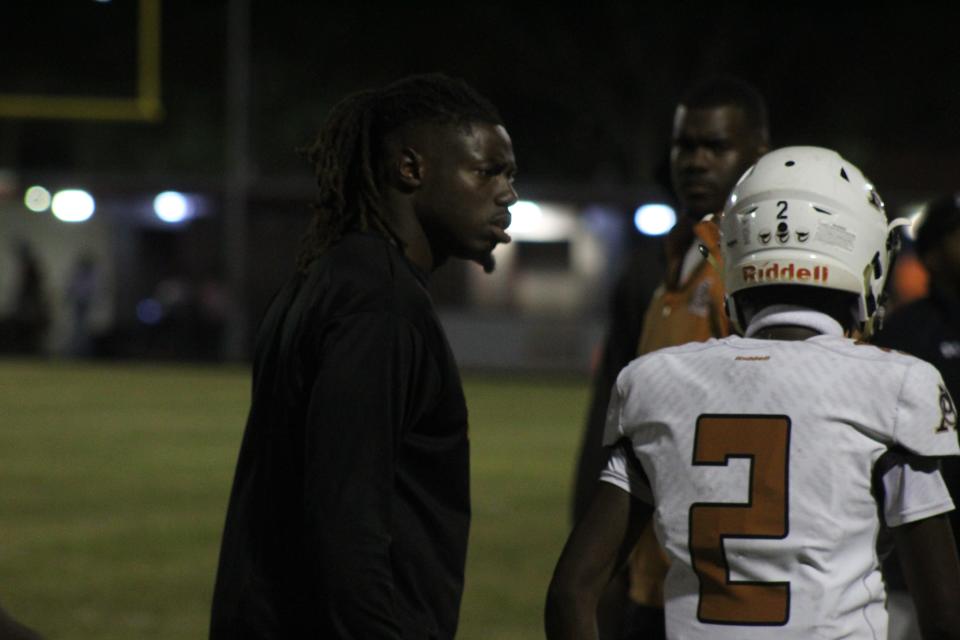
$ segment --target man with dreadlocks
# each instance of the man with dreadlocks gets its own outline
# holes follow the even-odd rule
[[[251,407],[230,498],[213,601],[210,638],[453,638],[462,590],[469,517],[467,413],[458,370],[426,288],[428,274],[450,257],[472,260],[491,270],[494,246],[508,242],[509,208],[517,199],[512,183],[516,168],[511,141],[494,106],[461,81],[435,74],[409,77],[387,87],[351,95],[334,108],[309,152],[320,187],[314,220],[305,239],[297,271],[271,302],[257,337]]]

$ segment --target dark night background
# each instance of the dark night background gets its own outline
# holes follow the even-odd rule
[[[596,1],[589,3],[456,3],[236,0],[0,0],[0,603],[49,638],[112,640],[205,637],[221,532],[250,394],[249,356],[252,332],[279,283],[291,273],[314,193],[312,172],[295,150],[309,144],[332,105],[353,90],[382,85],[409,73],[439,71],[465,78],[498,105],[512,136],[520,169],[516,185],[521,197],[544,205],[539,231],[549,209],[566,224],[563,236],[521,239],[499,249],[497,272],[487,275],[476,265],[454,260],[431,276],[431,294],[461,370],[469,406],[473,516],[460,638],[541,638],[544,593],[567,532],[575,458],[590,400],[590,375],[600,358],[612,284],[629,256],[642,262],[623,298],[637,305],[660,279],[662,239],[634,231],[631,217],[637,205],[669,197],[665,180],[672,114],[683,90],[702,75],[736,74],[755,84],[768,100],[774,146],[810,144],[834,147],[874,181],[893,215],[907,214],[932,197],[960,188],[960,5],[908,3],[664,3]],[[104,119],[72,98],[135,99],[138,88],[138,19],[160,7],[160,118]],[[28,186],[86,189],[96,200],[96,214],[85,223],[64,223],[45,206],[30,207],[23,194]],[[169,225],[154,215],[153,197],[165,190],[179,190],[197,201],[198,217]],[[29,314],[30,351],[9,327],[21,305],[17,277],[49,304],[50,314]],[[56,118],[14,111],[24,94],[52,98],[68,112]],[[73,287],[86,256],[103,269]],[[33,271],[21,257],[28,244],[35,255]]]
[[[621,188],[651,181],[665,153],[672,108],[681,91],[696,77],[715,72],[733,72],[755,83],[768,99],[775,145],[806,143],[833,146],[862,166],[884,192],[913,194],[954,188],[957,176],[956,153],[960,146],[960,47],[955,36],[959,10],[882,3],[868,8],[770,3],[762,7],[602,2],[576,8],[534,8],[513,3],[364,5],[336,2],[255,2],[250,3],[250,154],[256,178],[309,177],[293,150],[309,141],[331,104],[349,91],[379,84],[412,72],[439,70],[466,78],[499,105],[513,135],[522,169],[521,188],[545,185]],[[156,124],[10,119],[0,121],[0,164],[24,171],[78,171],[129,176],[158,175],[186,180],[215,180],[224,170],[227,9],[224,2],[167,2],[163,4],[162,63],[164,119]],[[0,12],[0,92],[128,96],[133,90],[135,3],[127,1],[5,3]]]
[[[960,9],[877,3],[871,6],[770,3],[762,5],[600,2],[569,8],[498,2],[465,4],[241,1],[233,3],[168,1],[161,4],[161,119],[155,122],[0,117],[0,168],[15,175],[19,186],[39,181],[51,187],[81,184],[96,191],[99,209],[134,209],[160,189],[204,193],[215,215],[195,222],[185,234],[148,230],[131,241],[139,266],[119,287],[120,308],[129,310],[167,270],[225,278],[245,305],[251,324],[292,264],[291,255],[305,224],[313,191],[311,172],[295,151],[309,143],[332,104],[351,91],[383,84],[409,73],[439,71],[465,78],[498,105],[512,135],[521,170],[517,184],[521,197],[618,207],[625,219],[646,198],[663,196],[672,112],[679,96],[696,78],[717,73],[736,74],[755,84],[768,100],[774,146],[813,144],[835,148],[872,178],[893,214],[960,185],[960,46],[955,35]],[[58,2],[43,1],[0,4],[0,100],[11,94],[132,97],[136,92],[138,3],[131,0]],[[446,268],[455,275],[435,279],[442,303],[462,290],[462,268]]]

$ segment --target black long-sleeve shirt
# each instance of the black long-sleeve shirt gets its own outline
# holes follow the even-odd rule
[[[211,638],[453,638],[457,626],[469,522],[469,479],[466,407],[457,368],[425,287],[425,277],[392,244],[376,234],[350,233],[282,288],[267,312],[257,338],[252,401],[227,514],[213,604]]]

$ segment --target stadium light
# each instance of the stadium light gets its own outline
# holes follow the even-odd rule
[[[192,212],[192,207],[188,197],[179,192],[173,191],[166,191],[157,195],[154,199],[153,204],[154,212],[159,219],[170,224],[175,224],[183,222],[191,216]]]
[[[51,207],[52,198],[50,192],[45,188],[39,185],[35,185],[28,188],[25,193],[24,200],[24,204],[30,211],[37,212],[43,212],[47,210]]]
[[[671,230],[677,222],[676,214],[673,208],[664,204],[653,203],[640,206],[636,211],[634,217],[634,222],[635,226],[640,233],[651,236],[659,236],[665,234]]]
[[[58,191],[53,197],[51,204],[53,215],[63,222],[75,223],[87,221],[95,212],[95,202],[92,196],[84,190],[76,189]]]

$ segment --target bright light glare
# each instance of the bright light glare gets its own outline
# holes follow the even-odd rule
[[[515,225],[519,223],[522,225],[531,222],[535,222],[542,217],[542,209],[536,202],[521,200],[509,207],[512,219],[511,226]]]
[[[506,232],[515,240],[529,242],[543,242],[562,241],[571,238],[575,231],[575,217],[569,212],[550,204],[541,204],[531,201],[520,201],[510,207],[512,221]]]
[[[637,230],[646,235],[655,236],[663,235],[671,230],[676,223],[676,214],[673,208],[664,204],[646,204],[638,208],[635,213],[634,219],[634,223]]]
[[[43,212],[50,208],[51,204],[51,195],[49,191],[43,187],[35,185],[28,188],[25,193],[24,200],[25,206],[30,210],[34,212]]]
[[[922,220],[922,213],[917,213],[909,218],[910,223],[906,228],[906,233],[908,237],[912,240],[916,239],[920,221]]]
[[[74,223],[86,221],[92,216],[95,210],[95,202],[92,196],[85,191],[77,189],[70,189],[57,192],[52,198],[52,213],[61,221]]]
[[[175,224],[183,221],[190,215],[190,209],[187,197],[178,192],[170,191],[160,193],[156,196],[153,202],[154,211],[158,218],[168,223]]]
[[[540,226],[543,220],[543,213],[541,207],[535,202],[521,200],[509,207],[511,215],[511,224],[507,231],[512,236],[522,236],[534,234]]]
[[[913,203],[905,206],[902,210],[901,217],[906,218],[911,223],[904,227],[904,232],[910,240],[915,240],[917,231],[926,211],[926,203]]]

